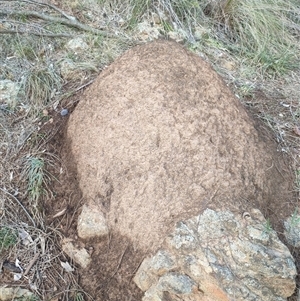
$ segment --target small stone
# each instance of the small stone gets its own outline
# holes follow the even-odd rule
[[[168,33],[168,37],[173,40],[174,40],[179,43],[183,41],[186,37],[186,34],[181,30],[179,29],[175,31],[169,31]]]
[[[105,217],[104,216],[100,208],[95,204],[86,204],[82,206],[82,211],[78,219],[78,224],[77,228],[79,237],[85,239],[89,239],[95,237],[99,237],[108,235],[108,228]]]
[[[68,113],[68,109],[62,109],[60,113],[62,117],[63,116],[66,116]]]
[[[80,248],[76,248],[71,239],[64,239],[62,242],[62,250],[72,259],[83,268],[85,268],[89,265],[91,261],[91,257],[88,253],[84,248],[78,249]]]
[[[76,53],[79,52],[81,52],[89,48],[86,42],[81,38],[76,38],[71,40],[66,44],[66,48]]]
[[[20,298],[28,300],[34,297],[34,294],[31,292],[29,290],[18,287],[0,287],[0,300],[7,301],[11,300],[15,300],[16,298]]]
[[[224,60],[226,61],[222,61],[221,64],[222,67],[230,71],[232,71],[236,69],[236,65],[235,62],[231,61]]]
[[[80,73],[77,69],[76,71],[76,66],[74,62],[73,61],[69,59],[64,59],[60,64],[60,71],[61,77],[65,80],[74,80],[74,78],[77,79],[77,75],[76,72],[79,73]]]
[[[142,263],[139,268],[133,280],[138,287],[143,291],[145,292],[151,288],[158,280],[158,277],[152,273],[150,272],[151,266],[151,260],[150,258],[146,258]]]
[[[158,39],[160,35],[160,32],[158,28],[154,26],[153,28],[150,23],[146,21],[144,21],[142,22],[137,24],[137,34],[139,39],[146,41],[151,40]]]
[[[14,82],[10,80],[1,80],[0,83],[0,103],[5,103],[10,107],[14,108],[17,104],[18,100],[18,95],[20,88],[20,84]]]

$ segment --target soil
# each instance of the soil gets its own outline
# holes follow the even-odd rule
[[[255,172],[248,177],[272,177],[272,183],[264,182],[267,191],[259,201],[255,199],[259,192],[263,193],[259,187],[252,192],[252,187],[246,198],[240,197],[241,191],[247,190],[244,182],[237,179],[233,186],[230,178],[234,177],[239,174],[240,168],[237,163],[235,171],[231,170],[229,180],[225,174],[221,174],[220,181],[228,182],[229,186],[226,191],[222,185],[221,190],[214,189],[213,184],[209,182],[207,193],[202,195],[205,200],[185,207],[179,206],[174,210],[168,208],[168,204],[158,205],[154,200],[146,212],[156,211],[161,212],[166,209],[167,215],[162,215],[164,219],[168,216],[165,227],[161,223],[157,226],[149,215],[140,216],[126,215],[127,209],[123,203],[110,204],[110,208],[115,211],[110,220],[111,232],[108,238],[100,240],[81,241],[77,236],[76,225],[81,206],[92,195],[88,193],[82,194],[82,187],[91,192],[95,193],[94,188],[97,182],[103,180],[103,176],[95,179],[87,178],[83,185],[82,172],[78,174],[78,158],[73,158],[74,154],[80,156],[71,144],[70,136],[68,132],[69,116],[63,117],[53,112],[54,123],[50,127],[58,129],[49,146],[52,153],[59,154],[64,172],[57,175],[59,181],[54,184],[55,200],[44,205],[48,218],[48,223],[60,229],[64,236],[72,238],[87,249],[92,256],[92,264],[85,270],[77,267],[79,282],[83,289],[96,300],[141,300],[143,294],[132,281],[133,276],[145,256],[158,248],[161,239],[173,224],[180,219],[184,219],[192,213],[196,214],[207,206],[229,208],[238,211],[245,211],[249,207],[257,206],[261,209],[266,218],[270,218],[272,226],[282,233],[282,220],[294,211],[294,198],[289,183],[293,183],[293,179],[288,158],[276,151],[276,147],[271,135],[260,122],[247,113],[237,101],[233,101],[230,105],[226,104],[220,108],[217,119],[222,119],[225,115],[229,122],[221,123],[217,131],[224,133],[222,144],[228,142],[229,149],[235,150],[231,157],[239,159],[240,154],[239,150],[241,145],[245,145],[250,154],[247,158],[247,164],[253,164],[252,168]],[[128,73],[119,77],[122,85],[122,76],[128,83],[128,75],[133,75],[138,70],[127,66],[125,61],[134,55],[130,53],[116,62],[110,70],[104,72],[93,86],[85,91],[77,94],[71,101],[75,104],[82,102],[78,111],[91,117],[89,122],[83,123],[84,115],[72,117],[73,126],[90,129],[93,122],[98,127],[104,125],[95,121],[100,117],[91,118],[94,112],[102,111],[101,119],[110,115],[115,117],[115,111],[104,111],[111,105],[114,97],[119,96],[114,93],[122,88],[118,85],[109,87],[110,75],[126,65],[129,69]],[[102,102],[97,108],[88,103],[88,108],[84,105],[88,98],[99,99],[98,92],[103,80],[112,92],[104,107]],[[233,98],[218,76],[207,79],[214,86],[218,86],[215,93],[224,96],[219,100],[219,104]],[[234,123],[237,119],[250,125],[249,128],[245,127],[243,133],[237,133],[235,127],[228,128],[228,124]],[[266,174],[262,173],[260,166],[269,163],[270,157],[275,163],[274,169]],[[181,82],[174,82],[169,91],[179,88],[185,89]],[[59,218],[52,218],[55,214],[67,207],[66,214]],[[211,153],[205,152],[205,157],[196,160],[203,162],[210,160]],[[137,234],[137,228],[141,233],[138,239],[144,236],[142,243],[137,243],[136,238]],[[110,150],[114,146],[104,139],[103,133],[99,133]],[[89,154],[97,161],[99,149]],[[213,102],[212,107],[206,107],[203,111],[215,109],[219,105]],[[260,158],[250,156],[258,150],[262,153]],[[210,68],[205,65],[207,69],[201,70],[203,74],[209,74]],[[119,173],[118,166],[109,161],[108,164],[116,168]],[[87,137],[95,142],[100,143],[95,137]],[[132,88],[142,84],[134,81]],[[153,58],[160,54],[152,51]],[[84,169],[92,162],[86,161]],[[253,149],[252,135],[256,144]],[[127,227],[128,231],[122,231],[122,227]],[[130,102],[128,108],[136,105]],[[115,207],[125,210],[125,214]],[[229,161],[225,164],[231,164],[236,161]],[[151,78],[151,72],[145,76]],[[129,174],[127,179],[135,176]],[[156,50],[167,52],[165,47],[163,50]],[[121,93],[127,93],[125,88]],[[225,131],[231,131],[228,136]],[[144,209],[139,204],[138,209]],[[146,92],[142,97],[147,98]],[[232,140],[229,136],[236,136]],[[84,144],[84,148],[90,147]],[[154,232],[154,236],[148,235]],[[135,205],[130,203],[131,208]],[[192,103],[187,104],[194,107]],[[198,118],[202,116],[192,116]],[[182,79],[181,75],[177,78]]]
[[[103,240],[96,239],[83,241],[78,238],[77,233],[77,221],[81,207],[85,201],[82,196],[82,193],[79,187],[76,165],[73,158],[72,153],[69,149],[69,144],[66,139],[66,130],[69,116],[62,117],[58,112],[49,112],[49,116],[52,118],[53,122],[43,127],[43,131],[49,133],[50,131],[55,133],[48,146],[49,152],[58,155],[60,159],[61,165],[52,171],[58,180],[53,182],[53,190],[55,197],[53,200],[43,204],[44,209],[47,217],[47,224],[52,227],[58,229],[62,233],[64,237],[72,238],[80,247],[84,247],[91,254],[92,262],[88,269],[83,269],[77,265],[75,273],[78,282],[85,294],[86,300],[112,300],[137,301],[142,299],[143,292],[133,283],[132,279],[136,271],[144,258],[145,254],[140,250],[133,248],[133,244],[125,237],[116,232],[112,231],[107,239]],[[73,107],[69,107],[70,114],[74,109],[81,96],[80,92],[72,99]],[[67,209],[64,215],[57,218],[52,218],[56,213],[60,212],[67,207]],[[63,170],[63,173],[56,173],[59,169]],[[70,103],[70,100],[65,100],[65,104]]]

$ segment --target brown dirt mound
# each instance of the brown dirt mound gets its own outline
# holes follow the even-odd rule
[[[135,245],[144,250],[155,250],[160,244],[169,228],[174,222],[197,214],[209,205],[216,207],[227,207],[231,205],[243,211],[249,205],[263,209],[268,208],[273,215],[282,218],[285,212],[286,203],[291,197],[290,177],[274,144],[256,130],[255,125],[242,106],[229,89],[211,67],[197,56],[174,42],[159,41],[131,49],[100,75],[93,85],[86,90],[78,106],[70,118],[67,132],[78,171],[80,187],[86,200],[91,199],[106,203],[108,223],[111,229],[131,239]]]

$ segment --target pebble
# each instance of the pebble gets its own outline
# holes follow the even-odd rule
[[[68,113],[68,109],[62,109],[60,113],[62,115],[60,116],[64,116],[68,115],[69,111]]]

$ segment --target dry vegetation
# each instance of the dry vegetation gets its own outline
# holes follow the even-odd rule
[[[17,283],[35,293],[26,300],[82,300],[90,298],[78,285],[76,273],[67,273],[60,264],[69,260],[60,250],[59,245],[62,234],[57,224],[47,223],[43,203],[56,198],[51,188],[56,176],[64,169],[57,154],[50,150],[48,146],[56,131],[54,119],[63,118],[60,114],[62,109],[72,109],[74,104],[70,97],[92,82],[100,71],[128,48],[155,38],[175,38],[210,62],[229,84],[240,99],[252,112],[264,120],[266,126],[271,128],[278,143],[278,149],[293,158],[295,173],[295,190],[300,191],[299,139],[300,135],[300,70],[299,66],[300,40],[300,5],[298,0],[203,0],[199,1],[187,0],[146,0],[40,1],[23,0],[5,1],[0,2],[0,80],[18,84],[13,89],[16,97],[4,98],[4,88],[0,93],[0,256],[0,263],[7,266],[11,262],[17,270],[16,258],[25,272]],[[66,45],[70,40],[79,37],[88,46],[87,50],[74,51]],[[10,278],[5,280],[8,284],[13,282]]]

